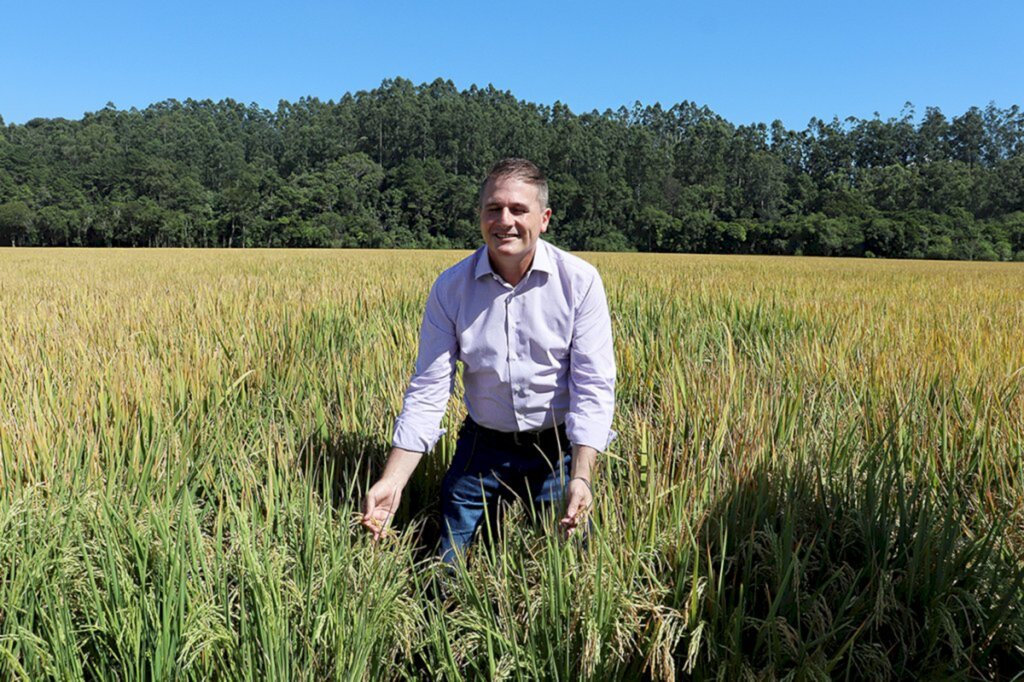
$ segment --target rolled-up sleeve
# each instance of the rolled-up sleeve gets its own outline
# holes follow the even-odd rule
[[[600,277],[595,273],[592,283],[575,306],[574,328],[570,352],[569,385],[570,405],[566,420],[567,435],[573,445],[588,445],[600,451],[605,451],[615,436],[611,428],[614,406],[614,396],[616,373],[610,316],[605,291]]]
[[[407,450],[417,452],[427,452],[433,448],[445,430],[439,428],[453,387],[457,354],[457,339],[453,320],[446,312],[443,305],[440,279],[432,288],[428,297],[420,332],[419,349],[414,373],[404,397],[402,410],[396,421],[392,445]]]

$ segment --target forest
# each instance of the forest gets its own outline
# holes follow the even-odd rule
[[[442,78],[421,86],[396,77],[371,90],[345,94],[335,102],[306,97],[271,110],[230,100],[169,100],[127,111],[110,104],[77,120],[36,118],[23,124],[0,124],[0,244],[16,246],[468,248],[479,244],[475,202],[480,180],[492,162],[507,155],[532,158],[549,175],[554,216],[547,239],[572,250],[765,254],[1024,261],[1024,113],[1017,104],[1003,110],[993,103],[950,116],[931,106],[920,112],[907,102],[898,118],[810,120],[803,130],[790,130],[779,121],[735,125],[706,107],[687,101],[669,106],[641,104],[602,112],[574,113],[564,103],[534,104],[491,86],[463,89]]]

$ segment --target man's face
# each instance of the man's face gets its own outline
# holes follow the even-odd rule
[[[539,235],[546,232],[551,214],[551,208],[542,209],[538,200],[538,188],[516,177],[491,179],[486,185],[482,193],[480,214],[481,232],[491,258],[495,261],[511,265],[532,257]]]

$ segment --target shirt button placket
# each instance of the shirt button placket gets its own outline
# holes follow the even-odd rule
[[[506,360],[508,368],[509,383],[512,396],[513,411],[518,424],[518,394],[517,390],[518,382],[518,378],[514,370],[516,365],[513,363],[514,353],[512,339],[514,338],[515,330],[515,321],[512,308],[513,294],[509,293],[506,297],[505,301],[506,315],[506,323],[505,327],[506,335]]]
[[[515,321],[513,316],[511,304],[512,300],[511,294],[505,298],[506,318],[506,323],[505,327],[507,359],[510,363],[514,356],[513,351],[513,347],[511,342],[514,335],[515,325]],[[510,380],[512,378],[510,373]]]

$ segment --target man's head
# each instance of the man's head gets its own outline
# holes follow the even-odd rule
[[[492,263],[503,277],[517,280],[531,264],[539,234],[546,232],[552,211],[547,206],[547,182],[543,173],[531,162],[521,159],[504,159],[492,167],[481,188],[480,197],[480,217],[481,231]]]
[[[536,187],[538,192],[537,196],[541,210],[547,209],[549,196],[547,179],[543,172],[532,162],[526,159],[518,158],[504,158],[496,163],[491,167],[480,188],[480,195],[481,207],[488,183],[495,180],[515,178]]]

